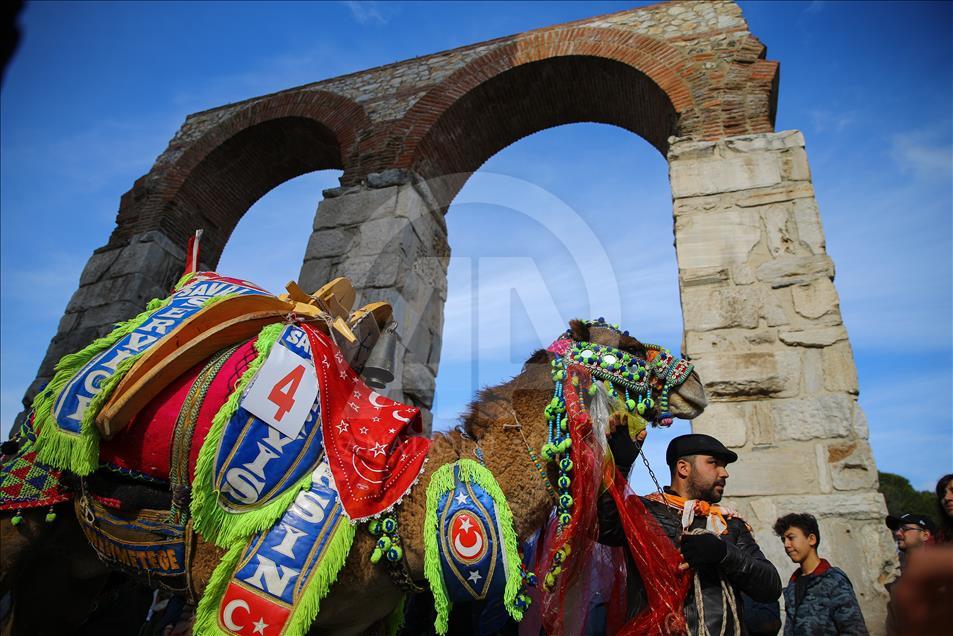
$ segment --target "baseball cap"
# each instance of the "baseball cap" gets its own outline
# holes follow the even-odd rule
[[[904,525],[915,525],[924,530],[930,531],[931,533],[935,532],[935,525],[931,519],[925,516],[911,513],[906,513],[899,516],[887,516],[886,520],[886,524],[891,530],[895,531],[900,527]]]

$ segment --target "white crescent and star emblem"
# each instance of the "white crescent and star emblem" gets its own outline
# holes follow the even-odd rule
[[[391,414],[393,418],[397,420],[408,424],[411,420],[412,413],[409,415],[403,415],[405,416],[399,415],[400,411],[396,410]]]
[[[384,482],[389,471],[387,467],[380,469],[369,466],[365,460],[357,455],[358,450],[363,450],[362,447],[355,446],[352,458],[352,466],[356,475],[361,479],[370,483],[379,484]]]
[[[259,620],[253,623],[254,627],[253,633],[258,633],[264,635],[265,628],[269,626],[266,622],[264,622],[263,618],[259,618]]]
[[[480,521],[467,512],[458,512],[450,521],[450,531],[452,539],[452,548],[457,557],[466,564],[476,563],[482,559],[486,551],[485,531]]]
[[[379,409],[389,406],[388,404],[382,404],[378,402],[378,398],[384,397],[375,391],[371,391],[367,398],[369,403],[373,406]]]
[[[234,615],[235,610],[241,608],[247,613],[251,610],[246,600],[236,599],[227,604],[222,611],[222,622],[228,629],[234,632],[239,632],[243,629],[244,625],[239,625],[234,622],[233,613]]]

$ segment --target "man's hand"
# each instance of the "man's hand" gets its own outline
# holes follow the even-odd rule
[[[632,440],[626,427],[620,425],[608,438],[609,447],[612,452],[617,467],[626,475],[637,457],[646,432],[642,431],[636,441]]]
[[[685,570],[690,567],[695,569],[703,565],[716,565],[723,560],[727,552],[727,546],[720,538],[711,533],[706,532],[701,534],[686,534],[681,537],[681,553],[686,561],[679,566],[679,570]]]

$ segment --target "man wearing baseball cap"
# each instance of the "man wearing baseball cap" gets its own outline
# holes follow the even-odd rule
[[[931,518],[922,515],[910,513],[906,513],[898,516],[888,516],[885,523],[893,532],[899,550],[905,555],[911,550],[917,549],[923,545],[932,543],[936,528]]]
[[[654,493],[644,498],[644,503],[667,535],[679,549],[684,560],[679,569],[690,569],[697,580],[690,588],[683,607],[690,634],[710,633],[748,633],[741,615],[743,603],[742,592],[757,603],[774,603],[781,595],[781,581],[776,569],[764,556],[753,537],[749,526],[732,509],[719,505],[729,476],[727,465],[736,461],[739,457],[715,438],[705,434],[689,434],[674,438],[666,450],[666,461],[671,471],[671,485],[661,493]],[[604,497],[600,499],[600,541],[612,545],[625,545],[624,531],[612,500]],[[610,438],[610,446],[617,466],[625,475],[638,453],[638,446],[630,440],[625,432],[616,431]],[[696,587],[701,591],[700,603],[695,596]]]
[[[901,577],[907,561],[910,554],[933,542],[935,531],[935,526],[932,519],[922,515],[911,513],[905,513],[898,516],[887,516],[886,524],[894,534],[899,552],[901,571]],[[887,634],[891,636],[905,632],[895,612],[894,592],[900,580],[900,576],[886,586],[890,596],[886,626]]]

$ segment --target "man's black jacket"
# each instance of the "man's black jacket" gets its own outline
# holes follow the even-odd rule
[[[765,558],[744,521],[738,518],[730,518],[728,522],[728,532],[720,537],[727,545],[726,555],[717,566],[700,566],[697,571],[702,592],[705,621],[709,634],[720,634],[723,621],[728,620],[725,633],[734,634],[734,626],[729,618],[725,618],[722,607],[722,593],[719,575],[725,579],[733,593],[739,614],[743,607],[742,592],[757,602],[772,602],[778,599],[782,590],[780,577],[775,567]],[[607,491],[599,498],[600,542],[609,545],[627,545],[623,528],[612,497]],[[667,505],[643,498],[643,502],[667,535],[676,545],[681,532],[681,514]],[[645,606],[646,596],[634,563],[628,558],[629,578],[628,583],[630,616]],[[698,634],[698,614],[692,585],[689,589],[684,608],[685,615],[691,634]],[[690,529],[704,528],[707,520],[705,516],[696,516]],[[742,617],[741,634],[748,634]]]

